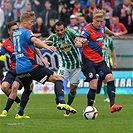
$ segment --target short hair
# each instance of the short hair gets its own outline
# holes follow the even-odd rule
[[[65,25],[63,21],[57,21],[54,26],[54,30],[56,26],[61,26],[62,24],[65,28]]]
[[[105,13],[107,13],[102,9],[95,9],[93,13],[93,18],[98,18],[105,17]]]
[[[23,12],[20,17],[20,21],[21,23],[24,19],[28,20],[32,18],[35,20],[36,19],[34,11],[30,11],[32,12]]]
[[[17,25],[17,22],[11,21],[13,22],[9,22],[7,25],[8,30],[10,30],[12,26]]]

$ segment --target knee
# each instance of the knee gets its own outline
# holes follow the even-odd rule
[[[95,89],[96,91],[97,87],[97,79],[93,79],[95,80],[91,80],[89,84],[90,84],[90,88],[93,89]]]
[[[10,89],[8,85],[2,85],[1,88],[2,91],[5,92],[6,92]]]
[[[113,75],[111,73],[106,75],[105,80],[107,82],[115,80],[114,79]]]

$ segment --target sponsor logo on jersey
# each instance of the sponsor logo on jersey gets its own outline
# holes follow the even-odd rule
[[[67,52],[70,51],[71,47],[71,45],[69,44],[63,44],[60,48],[63,52]]]

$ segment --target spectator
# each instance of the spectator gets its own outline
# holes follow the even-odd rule
[[[132,24],[132,11],[131,13],[132,9],[131,0],[124,0],[124,2],[121,9],[120,19],[122,23],[123,23],[128,31],[128,33],[132,33],[133,32],[132,29],[133,31]]]
[[[4,22],[4,12],[0,7],[0,40],[2,37],[2,26]]]
[[[89,9],[88,8],[84,8],[83,7],[82,12],[87,22],[88,23],[92,22],[92,17],[89,12]]]
[[[44,25],[41,17],[38,17],[35,24],[34,24],[32,28],[32,32],[34,33],[34,36],[41,39],[45,37],[48,37],[49,35],[47,27]]]
[[[113,10],[111,6],[110,2],[105,2],[104,5],[104,10],[106,11],[105,20],[105,26],[110,29],[110,25],[112,22]]]
[[[90,16],[93,16],[93,13],[96,8],[97,8],[96,5],[95,1],[94,0],[90,0],[90,4],[89,9]]]
[[[70,21],[69,20],[70,17],[69,12],[68,12],[66,7],[64,5],[61,9],[60,15],[59,16],[59,20],[63,21],[65,25],[65,26],[69,25]]]
[[[12,4],[9,0],[6,4],[5,16],[4,14],[5,18],[5,24],[7,24],[7,23],[12,21],[16,21],[16,19],[17,19],[15,14],[16,14],[15,10],[13,10]]]
[[[32,8],[31,3],[27,2],[29,3],[26,3],[25,7],[25,11],[30,12],[32,11]]]
[[[70,18],[70,24],[66,27],[74,29],[76,31],[78,31],[78,23],[76,15],[71,15]]]
[[[90,5],[90,0],[78,0],[80,1],[81,9],[88,8]]]
[[[42,18],[45,26],[49,28],[50,27],[49,22],[49,20],[53,18],[53,19],[57,19],[57,11],[55,11],[55,10],[51,8],[51,3],[48,1],[46,1],[44,5],[45,7],[45,8],[42,13]]]
[[[78,27],[78,32],[81,33],[81,32],[86,25],[88,24],[84,16],[79,16],[78,19],[79,26]]]
[[[55,34],[54,26],[56,22],[56,20],[54,19],[50,19],[49,22],[50,25],[49,30],[49,35],[53,34],[54,32]]]
[[[77,0],[76,2],[75,0],[74,7],[72,13],[72,14],[77,15],[78,15],[79,12],[81,12],[80,2]]]
[[[17,18],[19,21],[19,18],[21,14],[21,13],[25,11],[25,7],[27,0],[16,0],[14,4],[14,7],[17,11]]]
[[[42,6],[44,2],[43,1],[45,0],[29,0],[30,4],[31,2],[32,9],[35,13],[35,16],[38,17],[40,16],[43,8],[43,6]]]
[[[121,32],[122,34],[123,35],[124,35],[128,32],[125,26],[123,26],[125,25],[119,22],[119,17],[115,16],[113,16],[112,20],[112,24],[110,25],[110,29],[114,32]]]

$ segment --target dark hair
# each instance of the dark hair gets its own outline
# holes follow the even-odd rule
[[[13,21],[11,23],[10,21],[7,25],[7,28],[10,30],[11,27],[15,25],[17,25],[17,23]]]
[[[65,28],[65,25],[63,21],[57,21],[54,26],[54,30],[56,26],[61,26],[62,24]]]

